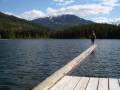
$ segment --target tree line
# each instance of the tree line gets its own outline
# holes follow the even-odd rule
[[[22,25],[18,23],[12,23],[9,25],[5,23],[1,22],[3,23],[0,23],[0,26],[3,26],[1,27],[0,28],[0,38],[3,39],[8,39],[25,38],[53,38],[64,39],[85,38],[89,38],[90,35],[92,31],[95,31],[97,38],[101,38],[101,39],[105,38],[106,39],[120,39],[120,25],[116,26],[118,25],[102,24],[91,24],[87,25],[77,26],[62,30],[51,30],[47,28],[39,27],[41,26],[28,25],[24,23],[24,25]]]
[[[72,39],[77,38],[89,38],[90,35],[93,30],[95,31],[97,38],[106,38],[111,39],[109,38],[116,39],[120,39],[120,25],[105,24],[99,23],[95,23],[83,25],[76,26],[69,28],[58,30],[49,29],[49,28],[39,25],[33,23],[29,21],[19,18],[9,15],[7,15],[3,13],[0,12],[0,38],[3,39],[8,39],[25,38],[55,38],[64,39],[68,38],[69,39],[74,38]]]
[[[66,38],[64,39],[69,38],[89,38],[90,35],[92,31],[95,31],[97,38],[104,39],[120,39],[120,25],[105,24],[98,23],[95,23],[86,25],[78,26],[77,26],[63,30],[55,31],[51,33],[49,37],[52,38],[64,38],[62,39]]]
[[[49,29],[43,26],[35,24],[29,21],[27,21],[23,19],[19,18],[9,15],[3,14],[5,13],[0,13],[0,38],[3,39],[8,39],[23,38],[46,38],[48,35]]]

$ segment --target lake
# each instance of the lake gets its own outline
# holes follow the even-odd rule
[[[91,45],[90,40],[84,39],[62,39],[64,40],[56,39],[51,39],[41,40],[37,39],[39,40],[0,40],[0,90],[29,90],[35,86],[53,73],[60,68],[70,61],[74,58],[81,53]],[[90,56],[86,58],[86,60],[81,63],[71,74],[72,75],[83,76],[87,76],[94,77],[92,76],[99,77],[109,77],[120,78],[120,40],[96,40],[97,45],[98,45],[95,51]]]

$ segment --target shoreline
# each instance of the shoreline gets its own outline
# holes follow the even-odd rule
[[[29,39],[22,38],[18,38],[16,39],[0,39],[1,40],[45,40],[49,39],[58,40],[63,40],[67,39],[68,40],[73,39],[71,40],[83,39],[83,40],[86,39],[90,39],[88,38],[35,38],[31,39],[33,38]],[[95,40],[120,40],[120,39],[116,38],[99,38],[97,39]]]

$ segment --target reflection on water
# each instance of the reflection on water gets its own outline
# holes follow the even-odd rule
[[[1,40],[0,43],[0,90],[28,90],[42,81],[61,67],[67,63],[91,45],[90,40],[81,39],[71,40],[72,39],[66,40],[68,39],[62,40],[55,40],[49,39],[47,40]],[[120,51],[120,41],[118,40],[97,40],[96,42],[98,46],[93,54],[92,54],[83,62],[81,64],[77,69],[76,68],[72,74],[72,75],[85,76],[91,76],[108,77],[106,76],[113,77],[119,77],[120,79],[120,55],[119,57]]]

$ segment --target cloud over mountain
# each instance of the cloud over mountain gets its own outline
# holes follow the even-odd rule
[[[118,1],[119,0],[97,0],[100,2],[95,3],[97,2],[86,3],[82,4],[78,3],[80,4],[74,3],[77,1],[73,0],[51,0],[54,2],[58,4],[59,5],[63,5],[63,4],[66,6],[60,6],[59,8],[47,7],[45,11],[40,10],[36,9],[30,10],[31,11],[26,11],[20,14],[21,15],[15,15],[25,19],[30,20],[32,20],[38,18],[49,16],[55,16],[65,14],[71,14],[76,15],[81,17],[82,16],[98,15],[106,14],[110,14],[115,8],[115,7],[119,6]],[[92,0],[90,1],[94,1],[96,0]]]
[[[45,17],[47,15],[45,13],[39,10],[34,10],[36,9],[29,11],[27,11],[25,12],[20,15],[20,17],[24,18],[25,19],[30,20],[35,19],[41,17]]]

